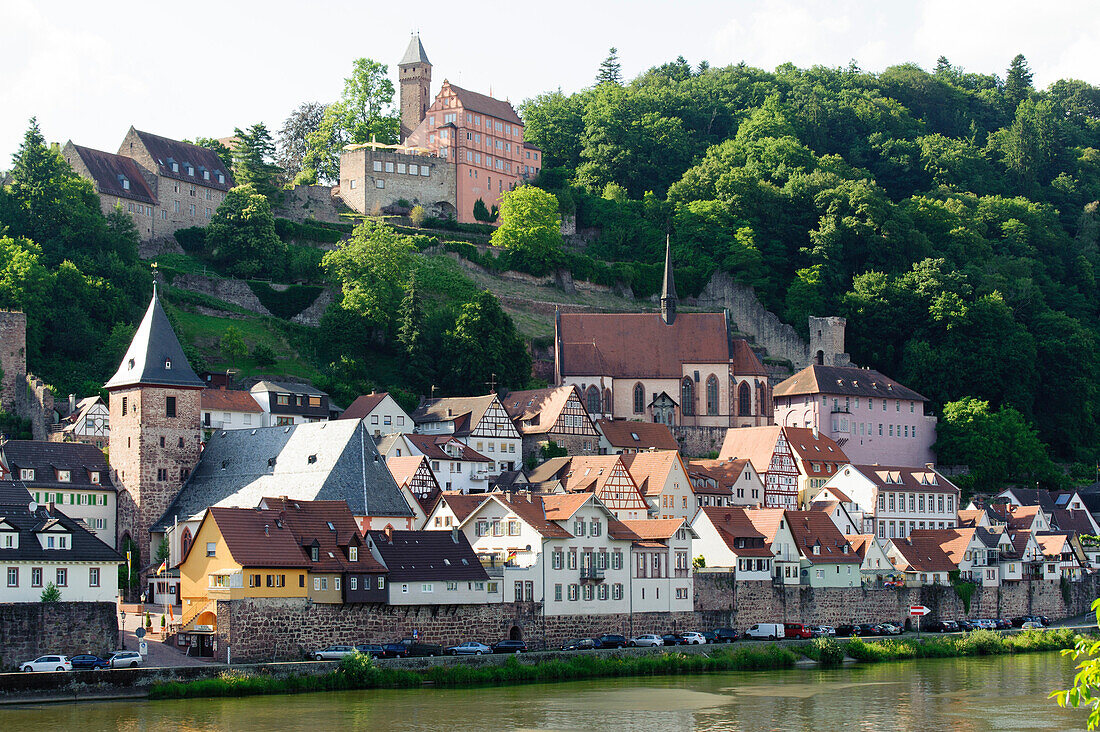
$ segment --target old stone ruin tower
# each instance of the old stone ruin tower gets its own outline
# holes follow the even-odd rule
[[[414,34],[404,55],[398,65],[400,92],[400,138],[402,142],[423,120],[431,103],[430,93],[432,65],[428,59],[418,34]]]
[[[193,371],[159,301],[155,284],[151,302],[117,371],[105,386],[109,393],[109,412],[110,418],[109,457],[120,487],[118,499],[118,549],[124,552],[129,539],[135,544],[137,553],[132,565],[145,578],[158,548],[151,546],[149,529],[166,511],[199,459],[201,442],[200,397],[204,384]]]
[[[26,367],[26,315],[22,312],[0,310],[0,373],[0,410],[15,414],[20,412],[17,403],[25,389]]]
[[[809,328],[809,358],[811,364],[841,367],[850,366],[851,362],[848,354],[844,352],[846,319],[838,316],[822,317],[810,316],[808,324]]]

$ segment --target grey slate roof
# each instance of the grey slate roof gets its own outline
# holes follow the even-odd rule
[[[17,485],[7,481],[0,481],[0,522],[18,530],[18,547],[10,549],[0,546],[0,563],[12,561],[73,562],[120,562],[124,559],[113,549],[99,539],[81,524],[55,508],[51,511],[44,506],[39,506],[32,512],[28,501],[15,505],[1,505],[8,497],[17,494]],[[72,539],[67,549],[43,549],[35,533],[57,525],[66,529]]]
[[[423,46],[420,40],[419,34],[414,34],[411,38],[408,47],[399,64],[400,65],[424,63],[425,64],[430,64]]]
[[[456,529],[452,531],[393,531],[389,534],[382,531],[372,531],[367,533],[389,573],[389,582],[418,581],[483,581],[488,579],[487,573],[468,541],[464,533]]]
[[[33,499],[25,484],[19,481],[4,480],[0,482],[0,508],[7,506],[21,506],[26,507]]]
[[[75,442],[53,442],[29,440],[10,440],[0,446],[0,461],[11,471],[13,478],[21,478],[21,469],[31,469],[35,471],[33,480],[21,481],[33,489],[42,488],[64,490],[98,490],[115,491],[108,462],[102,451],[92,445]],[[70,482],[60,482],[57,478],[57,470],[70,470]],[[99,484],[92,484],[89,471],[99,472]]]
[[[261,380],[251,387],[250,393],[284,393],[307,396],[319,396],[324,397],[329,395],[307,383],[300,383],[278,382],[267,380]]]
[[[286,496],[297,500],[345,500],[355,516],[410,517],[414,515],[361,422],[357,420],[334,421],[242,430],[218,431],[208,441],[198,463],[177,497],[151,530],[164,531],[177,519],[184,521],[198,518],[211,506],[250,508],[257,506],[262,498]]]
[[[161,305],[154,284],[154,291],[150,304],[116,373],[106,384],[105,388],[109,389],[138,384],[202,388],[206,385],[191,369],[181,346]]]
[[[677,296],[673,275],[673,271],[671,261],[671,251],[670,240],[666,234],[666,250],[661,300],[669,299],[676,300]]]

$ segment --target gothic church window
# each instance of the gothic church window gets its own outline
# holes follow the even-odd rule
[[[706,406],[707,414],[712,416],[718,414],[719,387],[717,378],[712,374],[707,380],[706,385]]]

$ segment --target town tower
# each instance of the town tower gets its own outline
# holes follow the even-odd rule
[[[670,239],[666,234],[666,250],[665,265],[662,291],[660,299],[661,315],[663,322],[670,325],[675,321],[678,299],[675,286],[671,261]]]
[[[143,575],[153,562],[157,549],[151,545],[149,529],[166,511],[199,459],[201,446],[200,397],[204,384],[191,368],[159,300],[155,282],[151,302],[117,371],[105,385],[109,393],[109,462],[117,474],[118,496],[118,549],[124,553],[126,539],[132,539],[138,551],[131,567]]]
[[[418,34],[414,34],[410,40],[408,47],[398,66],[400,91],[400,138],[402,142],[424,119],[431,103],[430,98],[431,74],[432,66],[427,56]]]

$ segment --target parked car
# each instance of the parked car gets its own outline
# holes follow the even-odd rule
[[[901,635],[904,631],[902,627],[891,623],[882,623],[877,626],[881,635]]]
[[[328,647],[317,651],[313,653],[313,658],[318,661],[325,660],[339,660],[355,652],[354,646],[348,645],[331,645]]]
[[[865,636],[880,636],[882,633],[877,624],[867,623],[859,624],[860,631],[860,635]]]
[[[746,639],[766,639],[777,640],[785,637],[785,630],[783,624],[773,623],[757,623],[746,630],[744,635]]]
[[[562,650],[593,650],[599,648],[599,641],[592,638],[582,638],[569,641],[561,646]]]
[[[805,626],[799,623],[785,623],[783,627],[784,631],[783,637],[789,639],[799,638],[802,639],[808,639],[812,637],[811,631]]]
[[[384,649],[382,645],[378,644],[365,644],[358,644],[354,647],[356,651],[372,658],[384,658]]]
[[[107,658],[111,668],[135,668],[143,664],[143,659],[139,652],[133,651],[116,651]]]
[[[21,671],[28,672],[63,671],[72,671],[72,666],[67,656],[57,655],[48,655],[39,657],[31,661],[26,662],[20,665]]]
[[[1045,626],[1050,626],[1052,621],[1048,616],[1039,616],[1039,621]]]
[[[713,631],[715,638],[714,643],[731,643],[739,639],[740,635],[737,630],[730,628],[718,628]]]
[[[617,634],[603,634],[597,638],[600,644],[599,648],[621,648],[627,645],[627,640],[625,636]]]
[[[964,619],[959,620],[955,621],[960,631],[967,632],[974,630],[976,627],[972,621]]]
[[[98,670],[111,668],[108,661],[93,654],[80,654],[69,658],[71,664],[72,670]]]
[[[1045,629],[1041,622],[1035,621],[1025,621],[1021,626],[1023,630],[1040,630]]]
[[[946,627],[946,630],[943,632],[959,632],[960,628],[957,622],[951,620],[943,621],[943,623]]]
[[[701,633],[689,631],[681,634],[686,645],[693,645],[706,644],[707,640]]]
[[[446,648],[445,651],[448,655],[482,655],[492,653],[493,651],[492,647],[482,643],[473,641],[469,641],[458,645]]]
[[[977,628],[989,630],[996,630],[996,626],[992,620],[988,619],[978,619],[974,621],[974,624]]]
[[[862,635],[862,632],[859,625],[852,624],[842,624],[835,627],[837,637],[854,637]]]
[[[958,628],[952,621],[932,621],[921,625],[921,629],[927,632],[936,632],[941,633],[954,632]]]
[[[685,643],[683,636],[677,633],[671,632],[662,635],[663,644],[667,646],[684,645]]]
[[[504,639],[492,645],[492,653],[519,653],[528,651],[525,641],[521,640]]]
[[[837,635],[835,629],[830,626],[813,625],[808,627],[812,637],[828,637]]]
[[[655,647],[664,645],[664,641],[662,637],[655,634],[644,634],[631,638],[628,642],[629,647]]]
[[[1004,618],[995,619],[996,626],[1000,630],[1004,630],[1011,629],[1012,625],[1010,621]]]
[[[395,657],[421,657],[426,656],[430,657],[443,655],[443,647],[437,644],[426,644],[409,638],[406,638],[383,645],[384,657],[390,658]]]

